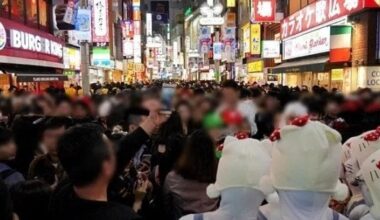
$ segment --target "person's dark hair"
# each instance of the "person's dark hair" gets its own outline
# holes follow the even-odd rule
[[[250,89],[253,98],[259,98],[262,94],[263,93],[261,89],[258,87],[253,87],[252,89],[251,87],[251,91]]]
[[[13,140],[13,135],[11,131],[11,130],[8,129],[3,127],[0,127],[0,146],[1,146],[8,143]]]
[[[0,213],[1,219],[8,220],[12,220],[13,218],[12,203],[10,194],[6,185],[3,181],[4,180],[0,179]]]
[[[101,171],[103,161],[107,160],[110,156],[110,152],[103,138],[103,133],[101,127],[95,124],[85,123],[87,124],[78,125],[68,129],[58,142],[58,156],[61,163],[72,183],[76,186],[84,186],[91,183],[97,178]]]
[[[177,133],[183,135],[184,133],[180,116],[179,115],[177,112],[172,112],[172,113],[168,119],[161,127],[158,137],[158,142],[161,144],[166,144],[167,138],[172,134]]]
[[[205,94],[205,91],[204,90],[200,88],[196,88],[195,90],[194,88],[193,95],[197,96],[195,95],[201,95],[201,96]]]
[[[62,95],[58,97],[56,97],[55,102],[56,105],[58,105],[64,102],[69,103],[67,104],[72,104],[72,100],[66,95]],[[71,84],[70,87],[74,87],[75,86]]]
[[[48,119],[47,119],[44,124],[44,131],[48,130],[52,130],[57,129],[63,127],[67,128],[68,127],[70,126],[72,122],[71,119],[70,119],[66,117],[52,117]]]
[[[237,81],[231,80],[225,80],[221,85],[222,88],[230,88],[235,90],[239,90],[239,85],[235,82]]]
[[[250,90],[246,88],[242,88],[240,91],[240,98],[243,99],[251,98],[252,96],[252,94]]]
[[[214,145],[213,141],[206,131],[202,130],[197,130],[191,134],[182,153],[181,158],[183,159],[182,163],[177,163],[175,170],[181,176],[186,179],[196,180],[200,182],[209,183],[214,182],[216,177],[217,161],[215,155]]]
[[[11,187],[10,191],[11,193],[14,208],[14,212],[18,215],[21,220],[34,220],[36,219],[41,220],[45,220],[49,219],[48,216],[48,209],[50,198],[52,193],[51,189],[49,185],[41,181],[37,180],[30,180],[23,182],[21,182]]]

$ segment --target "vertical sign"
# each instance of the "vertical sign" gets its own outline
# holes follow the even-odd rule
[[[140,4],[140,0],[133,0],[133,20],[134,18],[133,26],[134,30],[133,43],[133,51],[134,63],[140,63],[142,62],[141,53],[142,53],[141,48],[141,17]]]
[[[244,55],[249,54],[250,52],[250,25],[249,23],[245,25],[244,25],[242,29],[243,35],[243,51]]]
[[[148,36],[152,36],[152,13],[146,13],[146,28],[147,28],[146,32]]]
[[[201,26],[200,29],[199,43],[200,45],[200,53],[203,54],[207,54],[209,51],[210,46],[211,42],[211,35],[210,28],[206,26]]]
[[[276,0],[252,0],[252,10],[251,21],[254,22],[271,22],[275,21],[276,7]]]
[[[261,25],[259,24],[251,24],[250,29],[250,39],[251,48],[250,53],[253,55],[260,55],[261,51]]]
[[[215,42],[213,45],[213,56],[214,60],[220,60],[222,59],[222,55],[223,43],[219,42]]]
[[[93,32],[92,36],[93,38],[93,42],[100,43],[105,43],[109,42],[108,18],[108,1],[106,0],[93,0],[93,20],[92,18],[93,24]]]

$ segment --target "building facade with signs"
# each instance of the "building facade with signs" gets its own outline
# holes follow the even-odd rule
[[[379,58],[379,46],[380,37],[378,32],[380,23],[378,19],[380,16],[379,5],[373,0],[356,0],[352,1],[344,0],[322,0],[320,1],[315,1],[300,9],[295,11],[295,6],[290,4],[288,9],[294,13],[282,20],[281,25],[282,55],[282,63],[272,68],[272,73],[280,74],[282,83],[291,86],[306,86],[310,88],[314,85],[322,86],[329,89],[336,88],[341,91],[345,92],[349,92],[359,87],[365,87],[376,88],[376,80],[377,74],[373,74],[377,69]]]
[[[51,8],[49,1],[43,0],[35,1],[8,1],[0,7],[0,73],[0,87],[3,91],[7,91],[10,86],[16,86],[23,89],[33,91],[42,90],[50,85],[63,86],[63,81],[67,80],[67,77],[63,75],[63,41],[48,32],[50,19],[48,15]]]

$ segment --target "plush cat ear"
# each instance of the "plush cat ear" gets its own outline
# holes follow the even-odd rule
[[[329,127],[328,126],[321,123],[319,124],[323,127],[326,134],[327,138],[329,142],[329,143],[334,144],[340,144],[342,140],[342,138],[339,132]]]
[[[220,197],[220,191],[216,185],[215,184],[211,184],[207,187],[206,191],[206,195],[207,193],[208,197],[212,199]]]
[[[339,201],[344,201],[349,195],[349,190],[347,186],[348,185],[341,183],[338,179],[337,187],[336,185],[336,190],[332,197],[336,200]]]
[[[227,136],[224,141],[224,145],[231,143],[238,140],[236,137],[232,136]]]

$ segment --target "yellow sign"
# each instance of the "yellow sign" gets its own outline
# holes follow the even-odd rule
[[[129,62],[127,65],[127,69],[130,70],[134,70],[134,63]]]
[[[344,70],[342,69],[332,69],[331,72],[331,80],[334,81],[343,80],[344,76]]]
[[[227,7],[236,7],[236,0],[227,0]]]
[[[263,61],[261,60],[257,61],[254,61],[247,64],[248,73],[263,72]]]
[[[243,42],[243,53],[244,53],[243,55],[247,54],[245,53],[250,53],[250,25],[249,23],[247,24],[242,27],[243,39],[242,38]]]
[[[250,42],[251,48],[250,53],[253,55],[260,55],[261,51],[261,25],[259,24],[251,24],[250,29]]]

